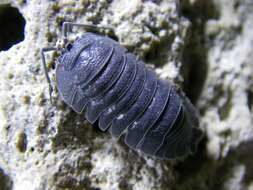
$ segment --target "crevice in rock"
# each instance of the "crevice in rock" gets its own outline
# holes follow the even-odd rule
[[[167,36],[160,40],[160,42],[158,42],[154,41],[150,46],[150,48],[148,52],[145,52],[144,56],[143,58],[146,63],[148,62],[153,64],[158,67],[161,67],[165,65],[168,61],[169,56],[168,51],[169,50],[172,48],[170,47],[175,37],[175,35],[170,35],[172,36]],[[153,34],[157,35],[155,29],[148,29],[152,30]],[[170,55],[170,56],[175,57],[175,56]]]
[[[0,29],[1,27],[0,34],[0,51],[5,51],[12,47],[14,45],[24,40],[24,31],[26,22],[24,18],[17,8],[13,7],[9,4],[2,4],[4,5],[0,5]]]
[[[221,121],[225,120],[229,117],[231,109],[232,109],[232,103],[233,93],[231,89],[228,89],[226,92],[226,102],[223,103],[222,106],[219,107],[218,111],[220,118]]]
[[[203,189],[216,190],[225,190],[224,185],[226,181],[230,178],[234,167],[238,165],[238,159],[236,155],[232,155],[225,158],[220,158],[218,162],[207,155],[206,144],[207,139],[205,137],[201,142],[197,153],[192,156],[187,157],[187,159],[183,161],[178,163],[174,166],[174,170],[177,172],[176,185],[171,189],[176,190],[199,190]]]
[[[13,183],[9,176],[0,168],[0,189],[3,190],[11,190],[13,185]]]
[[[246,186],[250,184],[252,182],[253,176],[253,164],[252,160],[253,154],[253,140],[250,140],[250,141],[242,143],[238,148],[233,150],[232,153],[238,155],[238,158],[239,162],[245,165],[245,169],[246,169],[244,178],[242,183]]]
[[[205,80],[207,76],[208,67],[207,62],[207,52],[208,50],[206,46],[205,31],[206,22],[210,19],[215,19],[219,18],[219,14],[213,2],[209,1],[196,0],[193,4],[188,0],[183,0],[181,5],[182,7],[182,15],[186,17],[190,20],[192,25],[189,37],[186,45],[183,51],[182,61],[183,65],[182,68],[184,80],[183,88],[186,94],[191,100],[194,104],[198,99],[204,85]]]
[[[27,150],[27,146],[28,142],[26,133],[24,132],[20,132],[17,137],[16,148],[19,152],[23,153]]]
[[[249,90],[247,92],[247,104],[250,111],[252,111],[253,105],[253,91]]]

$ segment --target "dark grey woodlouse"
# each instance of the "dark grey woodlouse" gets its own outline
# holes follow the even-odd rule
[[[61,55],[57,58],[56,75],[57,87],[59,92],[65,103],[71,107],[77,113],[84,114],[87,120],[91,123],[98,121],[99,128],[103,131],[108,130],[112,136],[117,139],[124,135],[125,143],[131,148],[159,158],[170,159],[179,157],[183,157],[194,152],[202,134],[200,130],[196,128],[197,122],[197,118],[195,109],[187,98],[170,83],[165,80],[159,79],[153,71],[147,68],[143,62],[138,60],[136,56],[129,52],[117,42],[108,37],[92,33],[87,32],[80,38],[62,48],[43,48],[42,53],[43,63],[47,79],[51,88],[51,84],[46,70],[44,52],[52,50],[61,50]],[[91,27],[87,25],[75,24],[66,22],[63,26],[63,37],[67,40],[67,31],[73,26],[78,26]]]

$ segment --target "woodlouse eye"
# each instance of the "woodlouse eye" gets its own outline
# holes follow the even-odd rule
[[[69,43],[66,45],[66,49],[69,51],[72,49],[73,45]]]

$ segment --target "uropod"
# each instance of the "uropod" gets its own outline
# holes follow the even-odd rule
[[[50,88],[50,99],[51,97],[52,87],[46,66],[44,53],[47,51],[56,50],[62,52],[56,61],[56,80],[58,91],[64,102],[76,112],[83,115],[91,123],[98,122],[98,127],[103,131],[109,131],[113,138],[119,139],[122,135],[126,144],[131,148],[157,158],[166,159],[171,159],[183,157],[194,152],[203,133],[197,128],[198,120],[195,109],[186,96],[171,83],[166,80],[158,78],[154,71],[147,68],[144,63],[117,42],[110,38],[96,33],[86,32],[79,38],[70,44],[67,35],[74,26],[79,27],[98,29],[104,28],[92,25],[77,24],[68,22],[64,22],[62,27],[63,37],[63,46],[54,48],[43,48],[41,52],[43,65],[48,83]]]

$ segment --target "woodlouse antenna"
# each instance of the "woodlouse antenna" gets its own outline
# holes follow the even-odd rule
[[[97,31],[97,32],[102,29],[102,30],[106,30],[113,31],[113,28],[108,26],[104,26],[89,24],[82,24],[70,22],[64,22],[62,26],[62,34],[64,42],[67,41],[67,36],[69,32],[72,32],[72,28],[75,26],[76,27],[80,27],[85,29],[86,30],[90,30]]]

